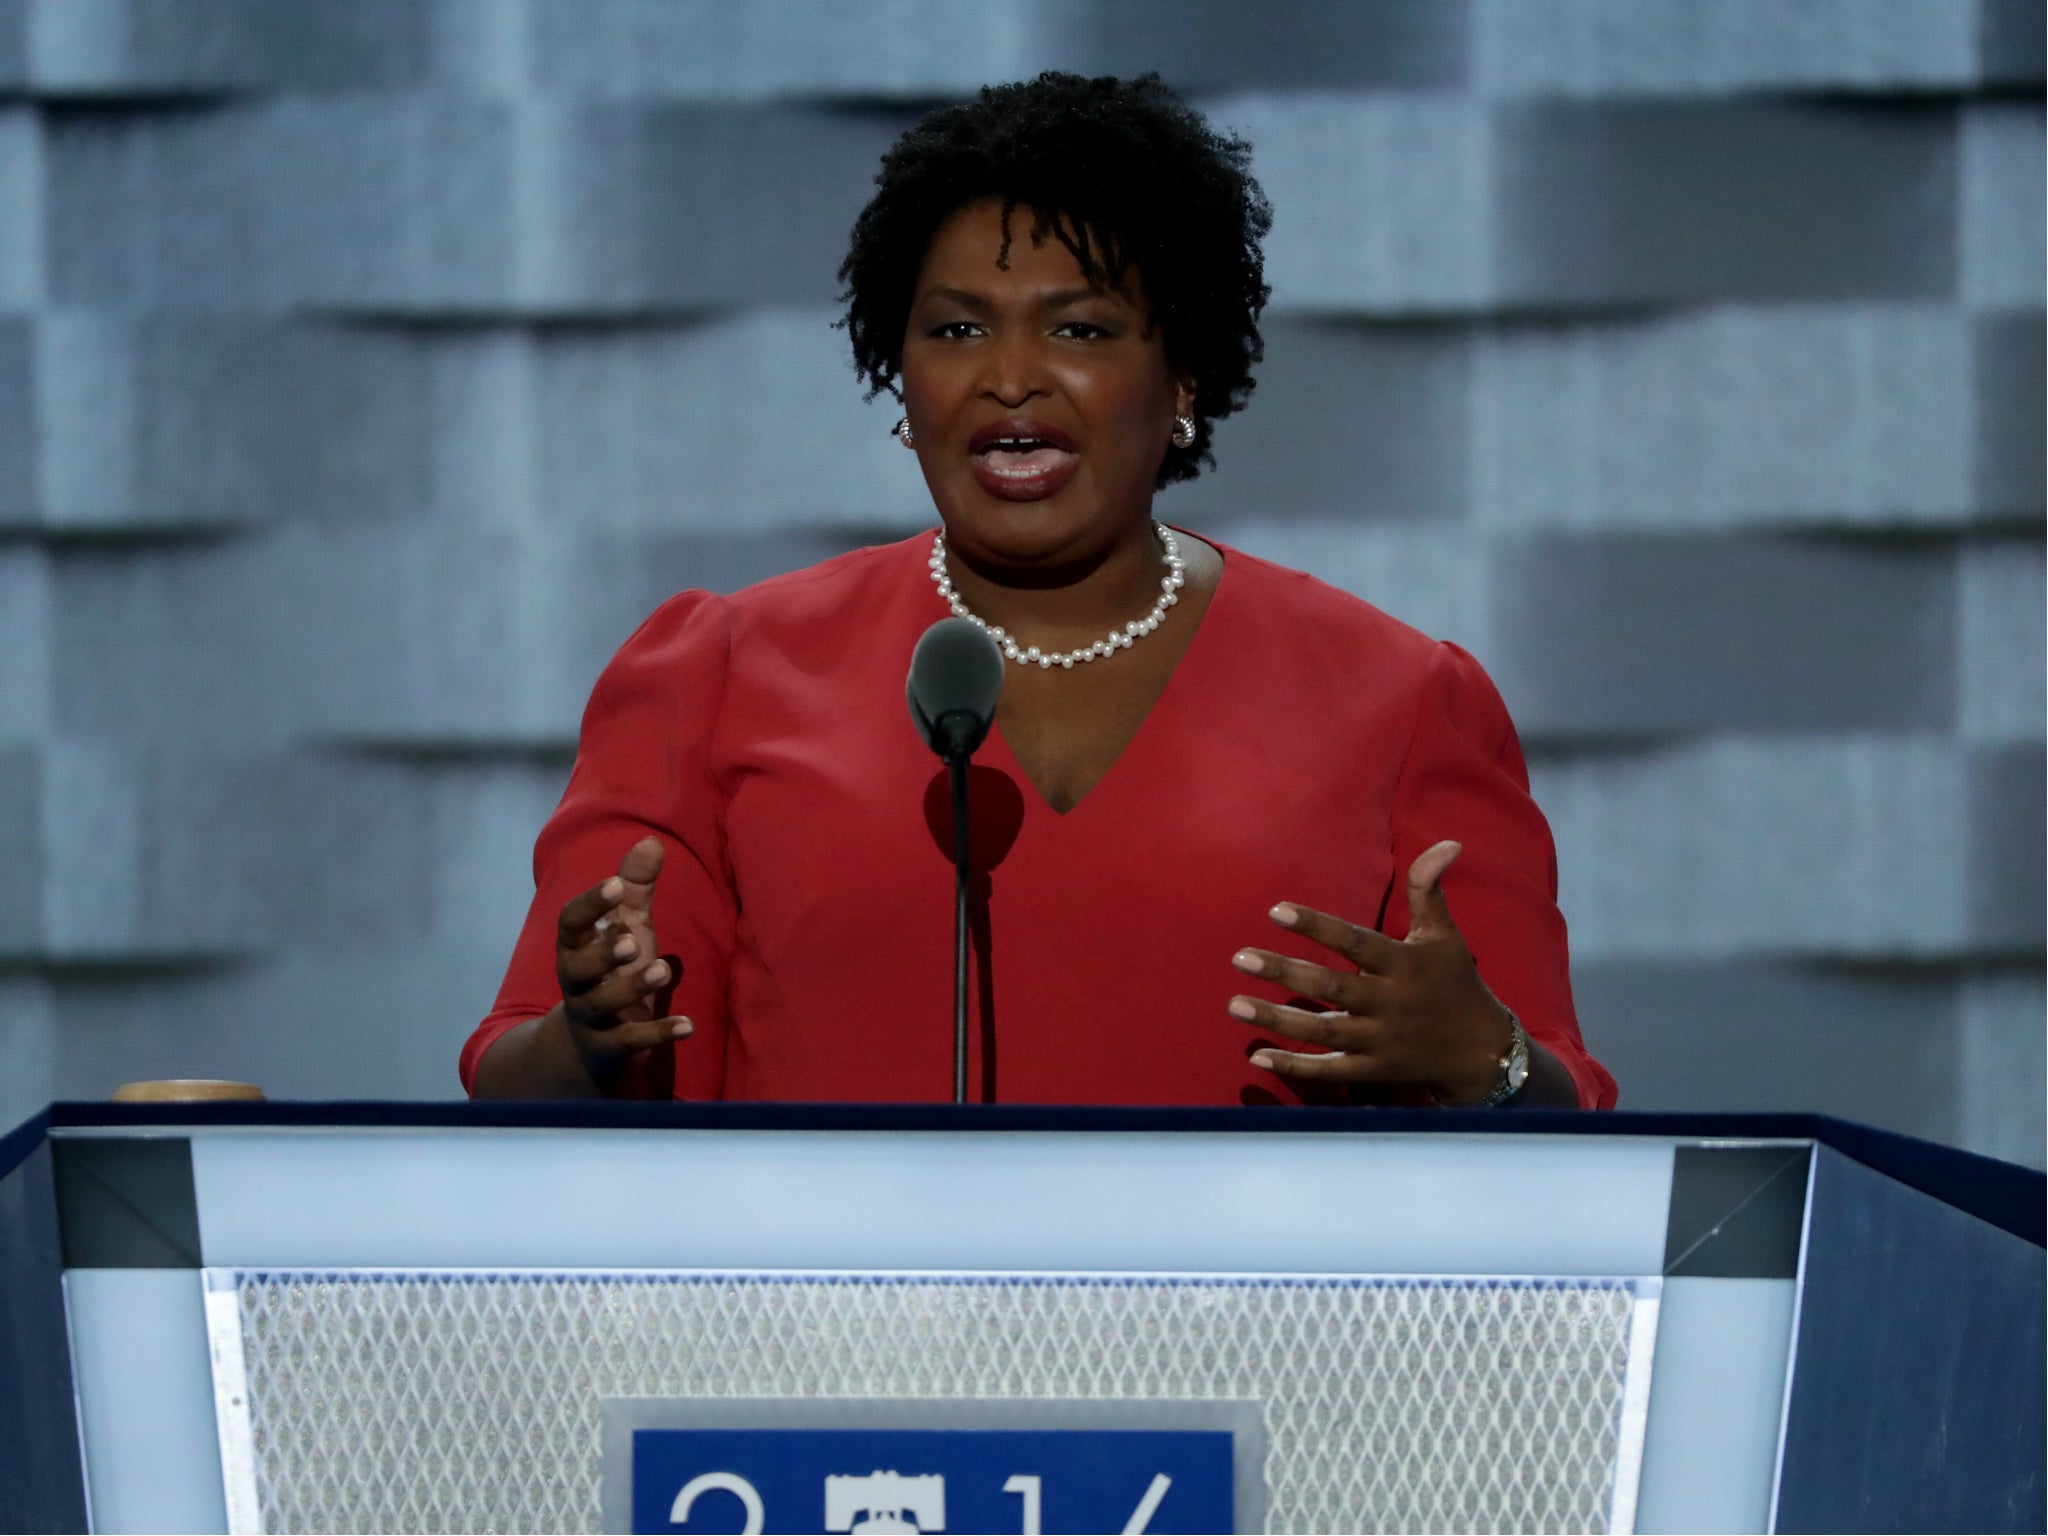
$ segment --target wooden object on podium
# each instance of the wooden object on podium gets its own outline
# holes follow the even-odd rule
[[[123,1084],[116,1089],[112,1097],[115,1103],[189,1103],[223,1101],[261,1101],[266,1097],[261,1088],[253,1084],[224,1080],[202,1079],[140,1080]]]

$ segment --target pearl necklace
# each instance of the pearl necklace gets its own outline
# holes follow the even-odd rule
[[[1127,623],[1091,645],[1063,653],[1046,653],[1036,646],[1023,646],[1001,626],[992,626],[970,610],[958,596],[947,572],[944,530],[936,536],[928,564],[937,591],[955,616],[967,619],[988,633],[1009,661],[1048,669],[1055,666],[1070,669],[1129,647],[1154,631],[1161,623],[1167,610],[1178,602],[1178,591],[1184,584],[1184,561],[1172,530],[1155,521],[1153,530],[1163,546],[1167,567],[1159,598],[1145,617]]]

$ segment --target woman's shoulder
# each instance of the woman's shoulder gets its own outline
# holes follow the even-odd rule
[[[816,626],[871,617],[876,608],[924,595],[923,577],[929,533],[892,543],[854,549],[801,568],[783,572],[726,593],[698,588],[685,589],[664,600],[646,619],[637,638],[647,640],[690,631],[706,637],[715,630],[726,644],[736,629],[753,633],[777,629],[816,632]]]
[[[807,603],[854,601],[873,595],[878,587],[893,586],[899,578],[924,574],[932,534],[923,532],[889,543],[859,547],[800,568],[775,575],[731,593],[730,601],[741,608],[772,607],[792,602]]]
[[[1232,607],[1249,622],[1311,653],[1335,649],[1354,657],[1365,651],[1383,663],[1426,669],[1444,647],[1437,639],[1361,597],[1311,574],[1209,539],[1224,554],[1226,579],[1238,587]]]
[[[1459,643],[1433,637],[1359,597],[1303,571],[1225,547],[1227,579],[1242,582],[1233,607],[1246,645],[1268,661],[1260,670],[1268,680],[1292,679],[1306,697],[1328,702],[1333,688],[1352,704],[1377,700],[1411,712],[1418,732],[1446,731],[1484,744],[1489,753],[1508,751],[1515,734],[1505,701],[1483,664]]]

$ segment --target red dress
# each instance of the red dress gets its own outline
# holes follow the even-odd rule
[[[1098,784],[1065,815],[1038,796],[997,729],[976,755],[970,815],[979,879],[970,1096],[993,1102],[1222,1105],[1301,1101],[1294,1086],[1246,1060],[1266,1038],[1225,1013],[1234,992],[1279,996],[1229,963],[1246,944],[1327,961],[1327,953],[1270,923],[1266,910],[1284,898],[1404,935],[1406,867],[1441,838],[1464,843],[1444,893],[1488,985],[1571,1071],[1583,1106],[1612,1106],[1614,1079],[1586,1053],[1573,1012],[1553,848],[1504,705],[1476,661],[1314,578],[1226,548],[1222,576],[1196,634],[1142,727]],[[622,1087],[644,1098],[942,1102],[952,1097],[953,875],[945,772],[910,724],[902,687],[915,640],[946,611],[928,576],[929,533],[770,580],[728,597],[688,591],[663,604],[622,648],[592,691],[570,785],[535,847],[536,895],[495,1007],[461,1054],[464,1085],[497,1035],[558,1003],[553,938],[561,905],[614,871],[625,849],[651,831],[667,845],[653,923],[678,976],[666,1007],[695,1021],[695,1035],[648,1058]]]

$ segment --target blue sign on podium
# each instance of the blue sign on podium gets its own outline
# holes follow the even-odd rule
[[[1263,1428],[1256,1404],[1231,1402],[949,1400],[912,1402],[869,1400],[641,1400],[613,1400],[605,1405],[605,1518],[607,1530],[640,1532],[995,1533],[1217,1533],[1261,1529]]]
[[[633,1435],[633,1531],[638,1532],[821,1532],[1220,1533],[1234,1529],[1232,1436],[1218,1431],[814,1430],[810,1429],[688,1430],[642,1429]]]

